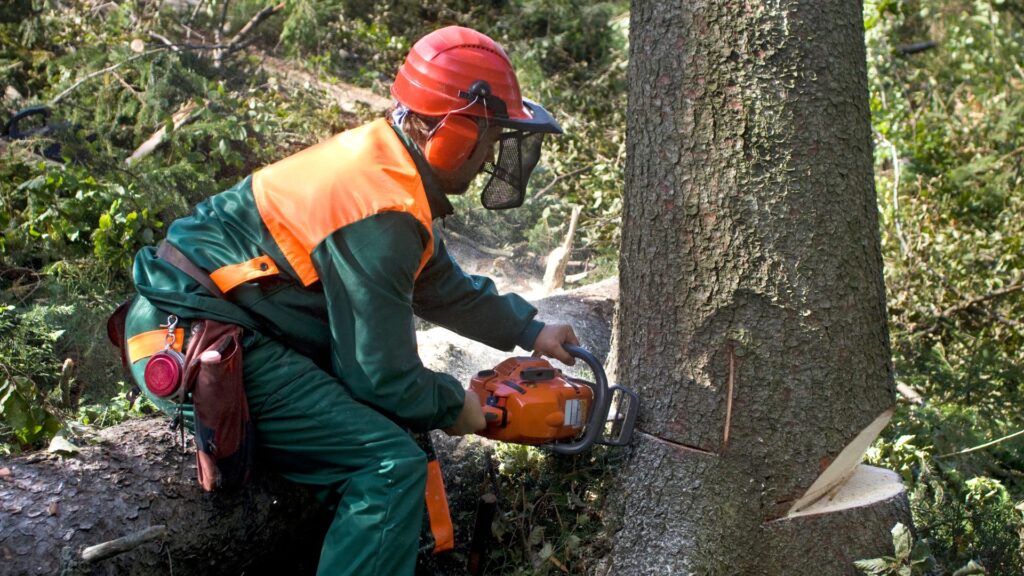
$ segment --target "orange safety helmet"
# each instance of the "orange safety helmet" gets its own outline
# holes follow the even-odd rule
[[[466,27],[450,26],[429,33],[414,44],[391,87],[391,94],[400,103],[412,111],[425,116],[440,117],[456,111],[461,114],[486,118],[494,124],[530,132],[562,133],[560,126],[541,105],[522,98],[518,81],[510,60],[501,46],[486,35]]]
[[[542,106],[522,97],[512,63],[500,45],[487,36],[469,28],[450,26],[428,34],[414,44],[391,87],[391,95],[405,108],[420,115],[443,118],[431,133],[424,151],[425,159],[436,168],[451,170],[462,164],[473,153],[480,131],[474,117],[507,129],[499,139],[498,161],[483,168],[491,177],[484,186],[481,198],[483,205],[490,209],[512,208],[522,204],[527,183],[539,159],[543,135],[547,133],[562,134],[560,126]]]

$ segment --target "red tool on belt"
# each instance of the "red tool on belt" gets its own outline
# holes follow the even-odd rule
[[[620,385],[609,386],[603,367],[591,353],[577,346],[566,345],[565,349],[573,356],[584,361],[593,373],[595,383],[565,375],[546,360],[532,357],[515,357],[507,359],[493,369],[479,372],[471,381],[470,388],[480,399],[487,425],[480,435],[494,440],[545,447],[557,453],[569,455],[582,453],[596,443],[608,445],[624,445],[629,443],[637,418],[639,399],[635,391]],[[613,403],[616,407],[615,416],[609,421],[609,413]],[[612,426],[610,439],[604,432],[610,422]]]

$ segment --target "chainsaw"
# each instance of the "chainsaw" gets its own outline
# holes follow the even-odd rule
[[[567,376],[544,359],[532,357],[514,357],[506,359],[493,369],[480,371],[471,380],[470,388],[479,397],[487,425],[478,435],[498,441],[541,446],[559,454],[572,455],[581,453],[596,443],[616,446],[627,445],[631,439],[639,408],[639,397],[633,390],[621,385],[609,385],[602,365],[591,353],[577,346],[565,345],[566,351],[586,364],[593,374],[595,382]],[[613,418],[608,418],[613,404],[616,408]],[[610,423],[610,434],[606,433]]]

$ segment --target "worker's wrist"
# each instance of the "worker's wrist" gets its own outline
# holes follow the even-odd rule
[[[545,325],[544,323],[537,320],[531,319],[515,343],[523,349],[532,351],[538,336]]]

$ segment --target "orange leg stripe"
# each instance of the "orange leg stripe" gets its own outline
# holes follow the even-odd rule
[[[151,356],[164,349],[166,341],[167,330],[159,329],[138,334],[128,339],[127,344],[128,354],[130,363],[134,363],[139,360]],[[173,347],[178,353],[182,351],[184,336],[184,329],[178,327],[175,331],[175,339]]]
[[[264,255],[241,263],[222,267],[209,274],[212,280],[222,292],[226,293],[238,285],[265,276],[276,275],[280,272],[275,262],[268,256]]]
[[[454,532],[449,510],[446,492],[439,462],[431,459],[427,464],[428,469],[426,491],[426,502],[431,528],[435,543],[433,553],[437,554],[454,548]]]

